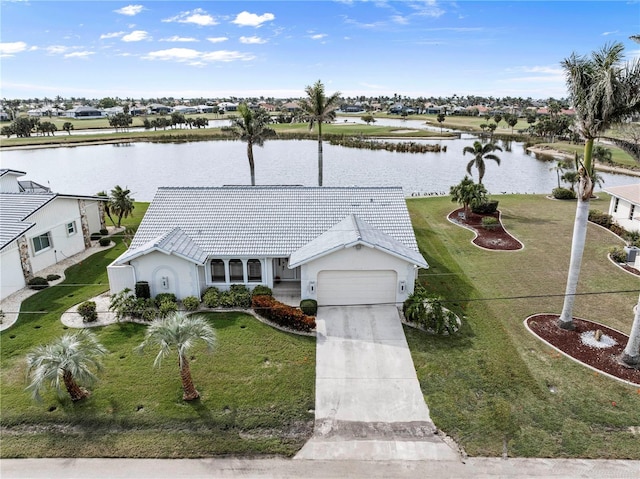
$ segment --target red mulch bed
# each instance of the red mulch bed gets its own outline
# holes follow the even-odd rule
[[[606,326],[582,319],[574,318],[575,330],[571,331],[559,328],[556,323],[560,315],[548,314],[538,314],[527,318],[526,323],[532,332],[556,348],[580,362],[605,373],[640,386],[640,370],[627,368],[618,362],[618,358],[623,352],[628,340],[628,336]],[[585,344],[581,338],[581,333],[599,330],[605,335],[613,339],[617,344],[603,348],[592,346]]]
[[[505,230],[500,220],[499,212],[489,215],[483,215],[474,213],[469,211],[462,215],[465,209],[461,208],[450,213],[448,219],[454,223],[472,230],[476,233],[476,237],[472,242],[476,245],[485,249],[510,251],[519,250],[523,248],[522,244]],[[485,216],[492,216],[499,220],[499,224],[490,229],[488,229],[482,226],[482,218]]]

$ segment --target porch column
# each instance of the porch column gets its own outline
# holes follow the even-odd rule
[[[22,271],[26,282],[27,282],[33,278],[33,271],[29,253],[28,242],[25,236],[21,236],[17,241]]]
[[[80,216],[81,228],[83,236],[85,248],[91,248],[91,243],[90,234],[88,220],[86,212],[86,201],[82,199],[77,201],[78,203],[80,212]]]

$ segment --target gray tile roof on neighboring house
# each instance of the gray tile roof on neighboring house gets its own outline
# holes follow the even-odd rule
[[[407,247],[397,240],[379,230],[374,228],[354,214],[350,214],[343,220],[318,237],[291,254],[288,267],[293,268],[341,249],[358,245],[362,245],[380,250],[427,269],[428,265],[420,253]]]
[[[206,253],[179,228],[174,228],[161,236],[144,244],[137,248],[130,249],[121,256],[118,260],[122,263],[129,261],[135,258],[153,251],[158,251],[167,254],[173,254],[191,261],[198,264],[204,264],[207,258]]]
[[[227,186],[223,187],[200,188],[188,187],[184,188],[168,187],[159,188],[140,225],[130,247],[135,249],[177,227],[187,235],[209,256],[259,256],[286,257],[325,232],[351,214],[355,214],[372,226],[417,252],[418,248],[401,187],[313,187],[291,186]]]
[[[639,184],[635,184],[618,186],[606,188],[604,191],[616,197],[622,198],[636,205],[640,205],[640,182]]]
[[[55,194],[36,194],[14,193],[0,193],[0,249],[4,248],[13,241],[34,226],[34,223],[26,221],[29,216],[46,204],[55,198]]]
[[[17,170],[2,168],[4,169],[0,169],[0,177],[1,177],[9,173],[11,173],[17,176],[22,176],[26,175],[26,172],[21,171]]]

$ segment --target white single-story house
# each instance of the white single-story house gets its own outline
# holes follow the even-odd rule
[[[609,213],[617,224],[628,231],[640,231],[640,183],[634,184],[606,188],[604,191],[611,195]]]
[[[19,182],[18,178],[25,175],[25,172],[0,168],[0,300],[27,286],[27,282],[43,269],[78,253],[91,246],[90,234],[104,228],[102,203],[107,198],[52,193],[48,188],[33,182]]]
[[[127,251],[107,267],[111,292],[115,294],[126,288],[134,289],[136,281],[148,281],[153,296],[163,292],[174,293],[177,297],[200,296],[210,285],[226,290],[233,284],[243,284],[250,288],[260,284],[276,289],[285,285],[299,288],[301,299],[316,299],[320,305],[340,305],[402,303],[413,290],[418,268],[429,268],[419,251],[401,187],[226,186],[198,188],[163,187],[158,189]]]
[[[74,108],[66,111],[65,114],[66,117],[80,119],[93,119],[102,118],[104,115],[103,111],[92,107],[86,106],[78,106]]]

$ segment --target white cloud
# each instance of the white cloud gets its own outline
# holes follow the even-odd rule
[[[606,36],[619,33],[619,31],[617,30],[615,31],[610,31],[604,32],[600,35],[605,36]]]
[[[89,51],[79,51],[70,53],[64,55],[64,58],[86,58],[90,56],[91,55],[95,54],[95,52]]]
[[[395,23],[403,25],[405,25],[409,23],[409,20],[405,17],[401,15],[393,15],[391,18],[391,20]]]
[[[212,43],[219,43],[224,42],[228,40],[228,37],[208,37],[207,40]]]
[[[119,31],[121,32],[114,32],[102,34],[100,35],[100,39],[105,39],[116,38],[121,36],[124,35],[125,32]]]
[[[27,43],[20,41],[18,42],[6,42],[0,43],[0,56],[5,57],[12,56],[23,51],[27,50]]]
[[[198,8],[191,11],[186,11],[179,14],[173,17],[167,19],[161,20],[164,22],[192,23],[201,26],[210,26],[217,25],[218,23],[213,16],[209,15],[206,11],[200,8]]]
[[[59,54],[65,53],[69,48],[65,46],[59,45],[53,45],[45,48],[48,54],[54,55]]]
[[[218,62],[247,61],[256,58],[253,55],[235,51],[222,50],[209,52],[201,52],[193,49],[183,48],[171,48],[173,49],[162,50],[151,52],[144,57],[146,60],[159,60],[179,62],[183,63],[186,62],[191,65],[200,66],[208,62]]]
[[[239,39],[240,43],[247,44],[262,44],[267,43],[267,40],[261,38],[256,36],[247,37],[243,36],[242,35]]]
[[[199,41],[195,38],[191,37],[182,37],[176,35],[164,39],[160,39],[160,41],[169,42],[197,42]]]
[[[134,16],[140,13],[144,8],[142,5],[129,5],[127,6],[113,11],[116,13],[128,16]]]
[[[311,39],[316,40],[321,40],[326,37],[327,37],[327,34],[314,34],[310,36]]]
[[[246,11],[239,13],[236,18],[231,22],[239,26],[245,26],[260,27],[263,23],[274,20],[275,16],[271,13],[266,13],[262,15],[253,14]]]
[[[136,30],[122,37],[121,40],[125,42],[135,42],[144,40],[150,38],[148,34],[148,32],[141,30]]]

